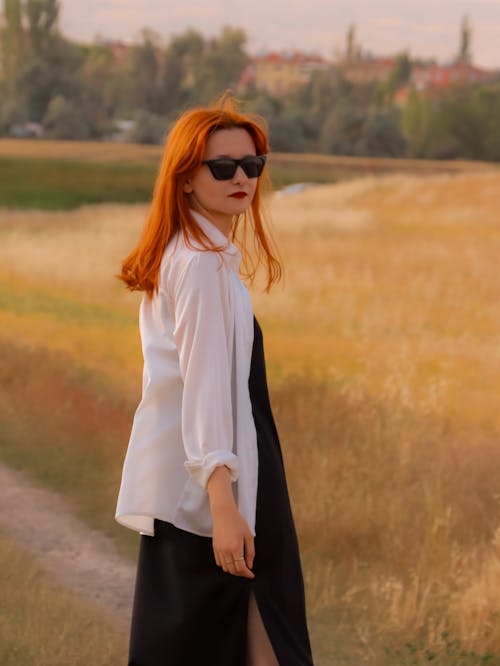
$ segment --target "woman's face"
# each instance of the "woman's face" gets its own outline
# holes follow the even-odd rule
[[[256,190],[258,177],[249,178],[239,164],[232,178],[225,180],[217,180],[212,174],[208,165],[202,164],[198,171],[184,183],[184,191],[189,197],[190,207],[202,214],[215,224],[225,235],[229,234],[235,216],[241,214],[250,206]],[[235,159],[240,159],[246,156],[256,156],[256,150],[251,135],[244,129],[238,128],[216,130],[207,140],[204,160],[211,160],[222,157],[229,157]]]

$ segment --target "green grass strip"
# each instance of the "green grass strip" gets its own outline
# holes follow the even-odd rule
[[[133,203],[148,201],[151,196],[157,169],[157,165],[130,163],[106,163],[46,158],[32,158],[0,157],[0,206],[30,209],[57,210],[71,210],[83,205],[106,202]]]

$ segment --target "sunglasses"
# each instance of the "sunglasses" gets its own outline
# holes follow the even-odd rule
[[[236,159],[225,157],[209,160],[204,160],[201,164],[206,164],[209,168],[213,177],[217,180],[229,180],[233,178],[239,165],[248,178],[257,178],[262,174],[266,161],[266,155],[260,155],[258,156],[247,156],[240,159]]]

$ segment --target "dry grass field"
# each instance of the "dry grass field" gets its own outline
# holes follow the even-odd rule
[[[5,534],[0,534],[0,584],[2,592],[2,602],[0,606],[0,663],[5,666],[87,666],[92,663],[101,666],[115,666],[126,662],[127,638],[104,614],[85,604],[75,595],[56,585],[45,573],[39,562],[24,552]]]
[[[78,141],[62,141],[11,139],[2,138],[0,142],[0,157],[39,157],[55,159],[82,159],[94,162],[102,162],[151,163],[156,165],[161,156],[161,147],[136,144],[128,144],[108,142]]]
[[[270,205],[275,231],[285,264],[285,284],[266,296],[252,289],[254,310],[263,328],[273,404],[280,433],[304,563],[310,617],[317,648],[328,664],[442,664],[500,664],[500,390],[500,202],[500,174],[493,172],[426,176],[390,175],[316,187],[288,196],[273,195]],[[91,524],[113,535],[123,552],[133,553],[132,537],[113,523],[114,502],[133,409],[139,397],[141,362],[137,325],[138,294],[128,294],[112,276],[136,237],[147,207],[103,205],[64,212],[0,211],[0,455],[11,464],[26,467],[40,479],[64,493],[77,512]]]

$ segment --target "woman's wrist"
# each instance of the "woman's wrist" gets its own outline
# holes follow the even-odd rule
[[[236,508],[229,471],[225,465],[215,467],[215,469],[207,481],[207,492],[209,496],[210,507],[213,514],[228,510],[229,509]]]

